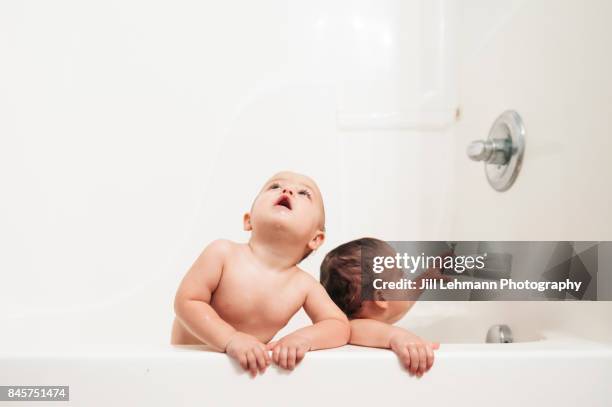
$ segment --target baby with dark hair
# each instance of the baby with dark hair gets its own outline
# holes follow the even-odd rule
[[[416,289],[408,293],[409,301],[405,292],[398,298],[397,291],[383,290],[374,290],[371,279],[383,277],[372,272],[362,272],[362,266],[371,268],[373,256],[395,256],[395,250],[384,241],[372,238],[361,238],[338,246],[327,254],[320,267],[320,281],[331,298],[350,320],[351,329],[350,344],[356,345],[391,349],[410,373],[421,376],[432,367],[434,360],[434,350],[439,349],[439,343],[426,341],[406,330],[392,325],[404,316],[413,305],[422,290]],[[395,269],[384,273],[384,278],[390,280],[400,280],[403,276],[402,271]],[[430,269],[417,278],[443,278],[439,269]],[[369,281],[362,281],[365,277]]]

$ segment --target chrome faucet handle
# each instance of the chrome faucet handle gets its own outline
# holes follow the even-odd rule
[[[484,161],[485,163],[496,164],[506,164],[509,160],[511,153],[511,148],[505,140],[495,139],[491,139],[487,140],[480,140],[474,141],[467,146],[467,154],[469,158],[475,161]]]
[[[466,152],[471,160],[484,162],[485,172],[489,184],[497,191],[505,191],[514,183],[522,164],[523,155],[525,148],[525,129],[521,117],[514,111],[508,111],[504,112],[496,119],[491,128],[487,139],[474,141],[468,145]]]
[[[488,141],[477,140],[469,144],[467,148],[467,154],[469,158],[475,161],[487,161],[492,153],[492,143]]]

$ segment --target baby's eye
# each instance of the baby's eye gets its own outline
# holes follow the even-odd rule
[[[276,183],[274,183],[270,185],[269,189],[276,189],[280,188],[280,184]]]
[[[298,192],[300,195],[304,195],[307,196],[310,200],[311,198],[311,193],[307,190],[301,190]]]

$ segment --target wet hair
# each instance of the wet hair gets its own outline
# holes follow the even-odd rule
[[[349,319],[356,318],[362,306],[363,299],[372,295],[371,291],[365,292],[373,286],[370,281],[362,282],[362,252],[364,255],[363,262],[372,265],[365,256],[369,257],[374,253],[387,252],[392,249],[385,241],[367,237],[354,240],[343,244],[330,251],[325,257],[320,267],[320,281],[330,297],[339,308],[346,314]],[[364,276],[371,276],[373,273],[364,273]]]

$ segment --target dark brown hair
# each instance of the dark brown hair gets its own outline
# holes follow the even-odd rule
[[[320,267],[320,281],[330,297],[339,308],[346,314],[349,319],[356,317],[361,308],[363,300],[369,294],[361,291],[373,286],[367,282],[362,282],[362,263],[371,264],[365,256],[368,252],[367,258],[373,253],[393,250],[388,244],[381,240],[366,237],[350,241],[335,248],[326,255]],[[373,273],[363,273],[365,278]]]

